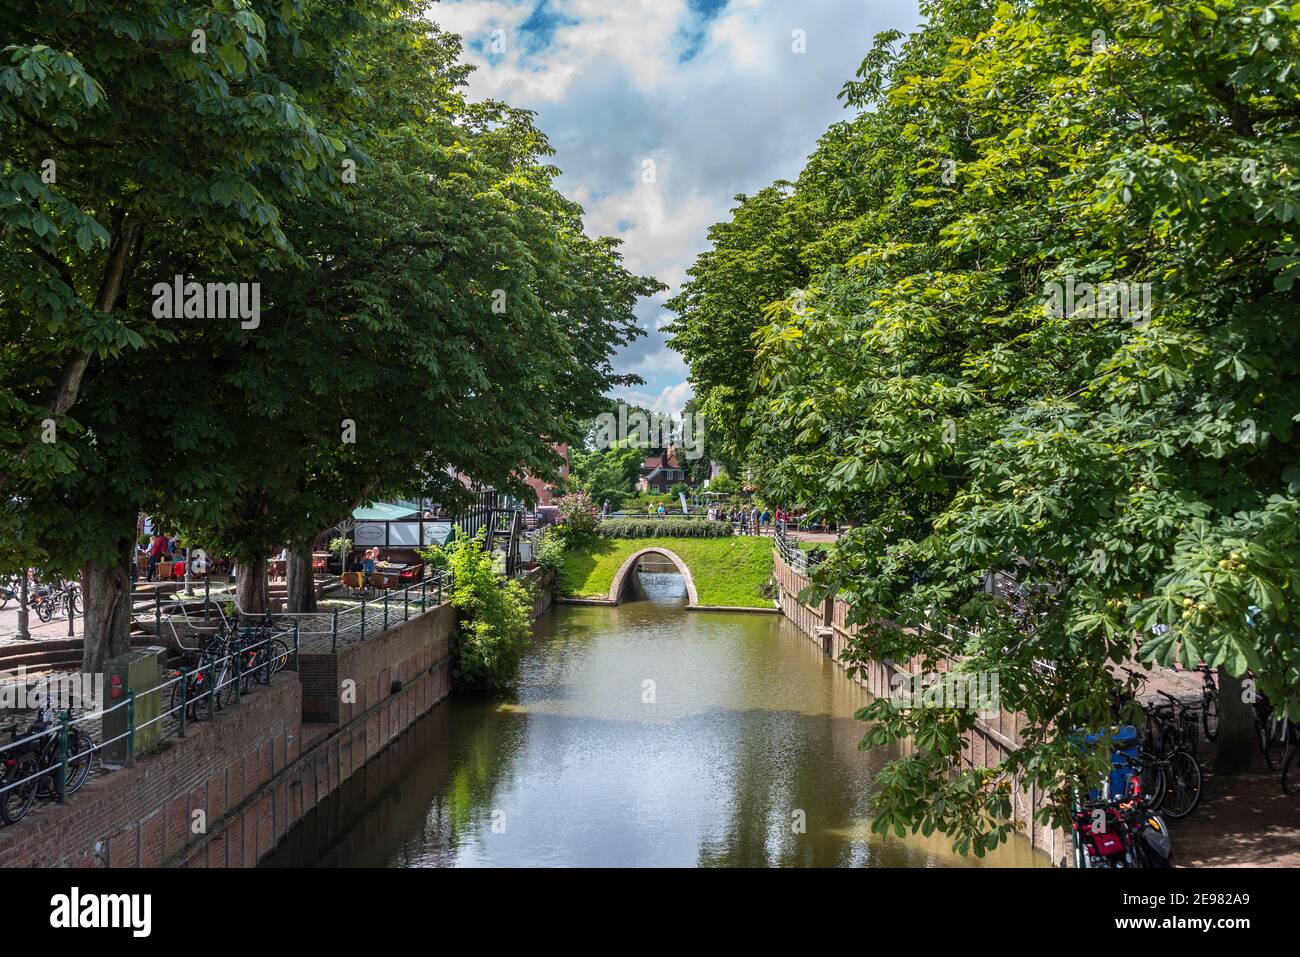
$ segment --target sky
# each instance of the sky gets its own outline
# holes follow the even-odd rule
[[[751,194],[778,179],[795,179],[821,134],[845,113],[836,93],[855,72],[876,33],[886,29],[910,30],[918,24],[917,0],[441,0],[431,15],[441,27],[464,37],[466,58],[477,67],[468,88],[472,98],[495,98],[536,112],[536,123],[557,151],[553,161],[563,172],[557,188],[584,207],[588,234],[621,237],[627,267],[668,284],[670,291],[639,303],[637,319],[648,334],[618,354],[616,370],[641,375],[646,384],[615,395],[656,411],[678,413],[691,395],[685,364],[659,330],[671,317],[663,303],[677,291],[696,255],[706,249],[709,225],[727,219],[737,193]]]

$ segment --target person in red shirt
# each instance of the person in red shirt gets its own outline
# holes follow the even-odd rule
[[[167,538],[159,534],[153,534],[147,555],[148,559],[147,568],[147,581],[153,581],[156,575],[158,563],[167,550]]]

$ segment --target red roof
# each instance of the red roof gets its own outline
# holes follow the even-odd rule
[[[676,449],[671,449],[657,455],[647,457],[643,463],[643,471],[652,471],[656,468],[667,468],[680,469],[683,467],[677,459]]]

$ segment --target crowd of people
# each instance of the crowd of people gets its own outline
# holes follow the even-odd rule
[[[783,510],[779,509],[773,512],[765,508],[761,509],[756,505],[738,507],[712,506],[706,511],[709,521],[729,521],[740,535],[764,535],[777,523],[784,521],[786,516]]]
[[[183,579],[185,571],[184,550],[177,537],[155,532],[150,538],[147,546],[137,546],[137,555],[142,553],[146,559],[146,580],[152,582],[161,579],[161,568],[166,564],[169,577]]]
[[[775,531],[776,527],[782,524],[794,524],[798,522],[798,516],[783,508],[770,509],[753,504],[749,505],[729,505],[722,504],[709,506],[706,513],[709,521],[730,522],[739,535],[760,535]],[[611,517],[611,502],[607,499],[602,503],[601,512],[602,519]],[[668,509],[661,503],[652,508],[650,514],[660,516],[668,515]]]

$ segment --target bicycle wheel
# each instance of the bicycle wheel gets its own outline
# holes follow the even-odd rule
[[[238,695],[246,694],[249,682],[247,676],[236,677],[233,665],[233,657],[217,666],[213,673],[216,684],[216,693],[215,698],[217,708],[225,708],[233,705]]]
[[[192,703],[187,710],[190,717],[196,721],[210,720],[215,709],[214,695],[212,691],[212,687],[216,672],[210,663],[203,663],[196,675],[190,678],[190,683],[187,689],[187,696]]]
[[[35,608],[38,618],[43,622],[49,622],[53,616],[53,601],[46,599],[37,604]]]
[[[270,642],[271,666],[272,675],[281,671],[286,667],[291,655],[291,651],[288,645],[282,641],[277,639]]]
[[[1297,756],[1300,746],[1293,743],[1283,764],[1281,775],[1281,786],[1284,793],[1290,796],[1300,795],[1300,760]]]
[[[81,614],[81,607],[79,597],[79,591],[74,590],[70,593],[69,604],[70,616],[75,617]]]
[[[1164,768],[1152,753],[1143,751],[1139,756],[1136,771],[1140,788],[1139,798],[1143,806],[1150,810],[1157,810],[1164,800],[1166,787],[1166,776]]]
[[[1196,757],[1199,753],[1199,724],[1194,715],[1185,711],[1180,720],[1181,739],[1186,748]]]
[[[58,757],[58,740],[57,733],[51,733],[47,732],[47,736],[42,738],[40,747],[37,755],[39,766],[43,773],[37,781],[36,797],[40,799],[47,800],[57,797],[57,773],[60,763]]]
[[[1207,689],[1203,694],[1202,717],[1202,726],[1207,740],[1212,742],[1217,739],[1218,723],[1219,714],[1218,709],[1218,693]]]
[[[69,727],[67,743],[68,765],[66,783],[66,794],[74,793],[84,785],[92,768],[95,754],[96,743],[91,733],[76,727]]]
[[[211,715],[212,701],[207,687],[209,671],[200,666],[195,672],[191,672],[189,676],[175,682],[172,687],[169,711],[175,720],[180,721],[180,706],[182,691],[182,681],[185,685],[184,692],[186,701],[185,716],[190,721],[206,720]]]
[[[1161,808],[1163,814],[1172,819],[1181,819],[1191,813],[1200,802],[1202,782],[1202,774],[1199,764],[1193,755],[1186,751],[1178,750],[1171,755],[1167,762],[1165,795]]]
[[[1267,767],[1272,771],[1279,771],[1286,751],[1287,731],[1285,719],[1280,719],[1275,715],[1271,714],[1268,719],[1257,727],[1261,749],[1263,753]]]
[[[7,824],[14,824],[28,812],[35,798],[38,780],[34,778],[19,784],[39,771],[39,763],[35,755],[29,752],[18,757],[15,764],[7,768],[0,782],[0,787],[7,787],[0,795],[0,818]]]

